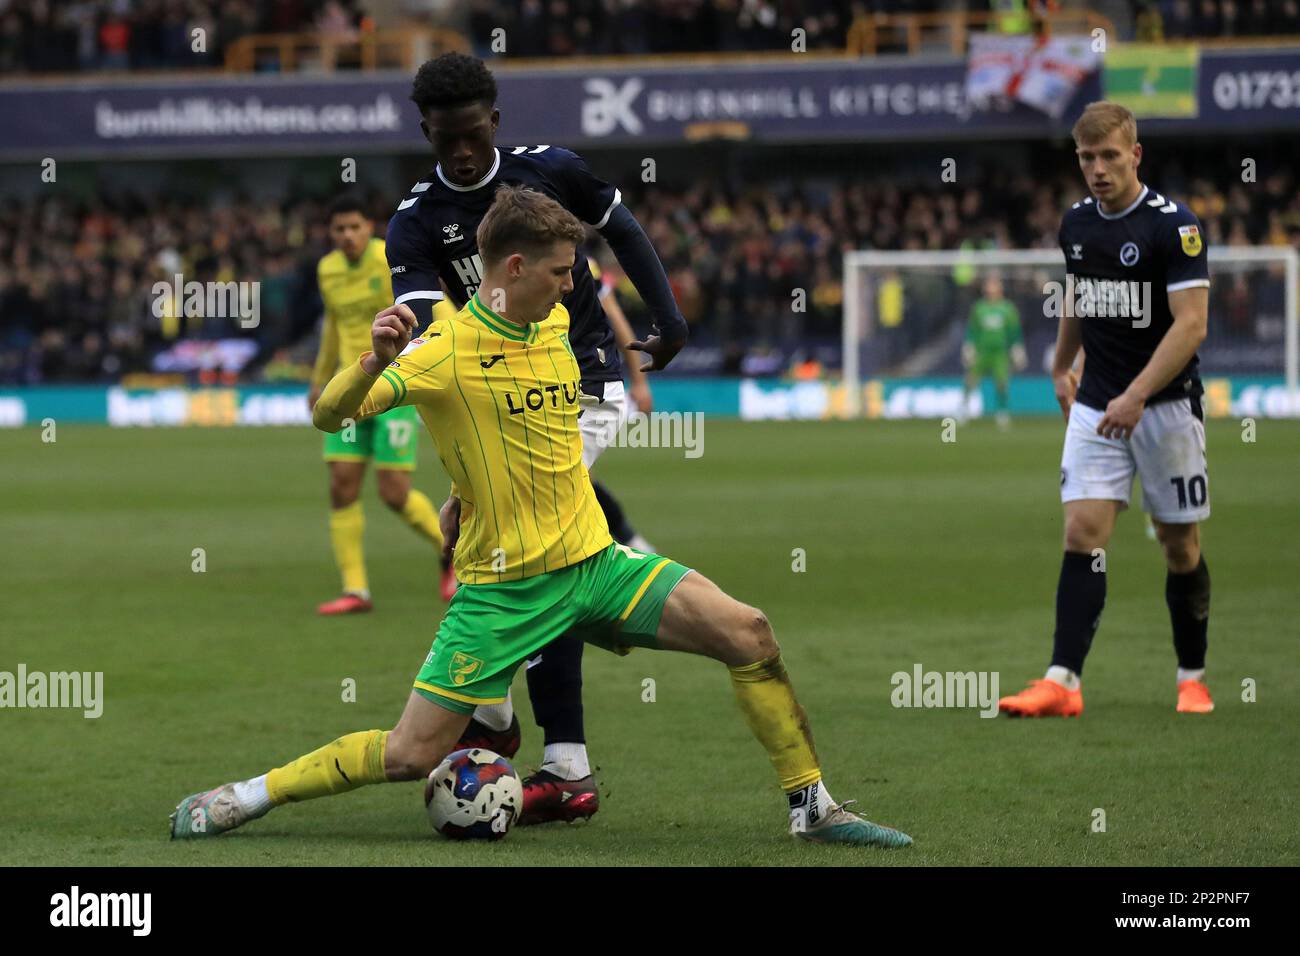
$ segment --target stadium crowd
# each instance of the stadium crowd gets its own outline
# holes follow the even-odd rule
[[[344,37],[371,26],[362,0],[107,0],[0,0],[0,74],[119,70],[210,69],[222,65],[225,48],[236,39],[253,33],[312,32]],[[202,30],[202,44],[195,44],[195,30]]]
[[[0,200],[0,383],[116,380],[123,374],[156,370],[159,354],[188,339],[211,340],[243,337],[257,343],[260,367],[273,355],[310,338],[321,308],[315,290],[315,261],[329,249],[321,199],[198,205],[175,198],[69,200]],[[981,188],[924,185],[902,176],[803,179],[797,189],[777,181],[731,185],[721,179],[674,189],[669,183],[624,193],[661,256],[697,342],[728,350],[728,370],[735,371],[747,353],[812,340],[833,341],[839,330],[842,298],[841,255],[846,248],[919,249],[1054,247],[1061,211],[1082,194],[1073,169],[1028,169],[1010,177],[986,169],[977,178]],[[1257,184],[1207,178],[1198,162],[1186,174],[1170,164],[1152,181],[1185,200],[1202,219],[1211,245],[1292,244],[1300,248],[1300,190],[1291,167],[1278,163],[1264,169]],[[186,317],[153,291],[156,282],[172,283],[176,274],[202,282],[259,281],[260,324],[246,332],[232,319]],[[615,267],[609,271],[634,322],[641,317],[636,293]],[[391,208],[391,196],[370,196],[380,233]],[[913,348],[928,330],[914,323],[901,347]],[[792,307],[794,289],[805,290],[805,310]]]
[[[242,36],[263,33],[313,33],[346,39],[368,30],[418,21],[464,32],[478,55],[492,58],[494,30],[505,29],[511,57],[643,54],[712,51],[789,50],[793,28],[804,28],[807,49],[862,49],[856,38],[875,15],[955,10],[1015,12],[1030,8],[1057,8],[1056,0],[675,0],[411,0],[384,4],[367,0],[0,0],[0,74],[66,72],[97,70],[211,68],[222,65],[225,48]],[[1300,35],[1300,0],[1117,0],[1092,5],[1113,19],[1123,38],[1151,41],[1219,37]],[[196,49],[193,37],[203,29],[203,49]]]

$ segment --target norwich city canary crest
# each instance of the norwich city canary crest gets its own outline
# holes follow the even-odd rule
[[[1194,257],[1198,255],[1202,248],[1202,242],[1197,225],[1186,225],[1179,227],[1180,240],[1182,249],[1187,256]]]
[[[453,653],[449,666],[449,677],[455,685],[462,685],[474,679],[483,669],[484,661],[464,653],[458,651]]]

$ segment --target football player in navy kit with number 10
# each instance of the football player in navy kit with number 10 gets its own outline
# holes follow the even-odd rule
[[[1184,206],[1143,184],[1137,176],[1142,154],[1132,113],[1115,103],[1089,104],[1073,130],[1079,164],[1092,196],[1074,204],[1063,216],[1059,237],[1069,277],[1053,365],[1056,395],[1068,422],[1061,466],[1061,499],[1065,510],[1064,557],[1058,585],[1053,657],[1045,676],[1020,693],[1000,700],[1000,710],[1013,716],[1078,716],[1083,710],[1080,674],[1104,607],[1106,588],[1105,550],[1119,511],[1127,506],[1135,472],[1142,480],[1144,509],[1150,514],[1167,563],[1166,594],[1177,658],[1177,712],[1208,713],[1214,706],[1204,679],[1211,581],[1200,547],[1199,524],[1211,513],[1197,349],[1207,335],[1209,276],[1204,242],[1196,216]],[[1081,346],[1085,355],[1081,380],[1071,371]]]

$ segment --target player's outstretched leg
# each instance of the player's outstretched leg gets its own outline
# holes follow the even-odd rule
[[[1081,716],[1083,709],[1081,677],[1083,665],[1100,621],[1106,594],[1106,571],[1104,550],[1114,525],[1119,503],[1113,500],[1081,499],[1065,503],[1065,548],[1056,597],[1056,623],[1052,661],[1044,678],[1032,681],[1025,691],[999,699],[999,710],[1013,717]]]
[[[850,802],[836,805],[824,785],[807,716],[796,698],[769,621],[761,611],[738,602],[697,572],[683,577],[664,603],[656,637],[659,649],[686,651],[711,657],[728,665],[736,699],[753,734],[767,752],[788,799],[791,833],[807,841],[883,847],[903,847],[913,842],[905,833],[871,822],[847,809]]]
[[[1199,525],[1195,523],[1175,524],[1155,520],[1153,524],[1167,560],[1166,599],[1172,625],[1174,644],[1178,662],[1176,711],[1184,713],[1208,713],[1213,711],[1214,704],[1205,680],[1205,661],[1208,642],[1208,621],[1210,606],[1210,575],[1200,548]]]
[[[170,818],[172,839],[214,837],[260,817],[279,806],[346,792],[369,784],[415,780],[427,776],[452,749],[469,716],[455,713],[412,691],[401,719],[392,731],[373,730],[349,734],[265,774],[190,795],[182,800]]]

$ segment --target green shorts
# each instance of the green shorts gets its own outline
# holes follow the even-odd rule
[[[987,376],[992,377],[997,383],[1004,384],[1009,380],[1010,372],[1010,365],[1007,353],[1002,352],[991,354],[977,354],[971,368],[972,375],[981,378]]]
[[[690,569],[665,557],[638,552],[619,544],[613,544],[597,554],[569,567],[508,583],[460,585],[450,605],[413,687],[426,698],[457,713],[470,713],[476,705],[503,702],[519,665],[558,637],[568,634],[622,654],[632,646],[654,647],[662,610],[672,590]]]
[[[414,470],[417,461],[418,435],[421,424],[417,410],[413,405],[396,408],[377,416],[356,422],[352,430],[346,427],[338,432],[324,435],[323,455],[324,461],[364,461],[373,459],[376,468],[400,470]]]

